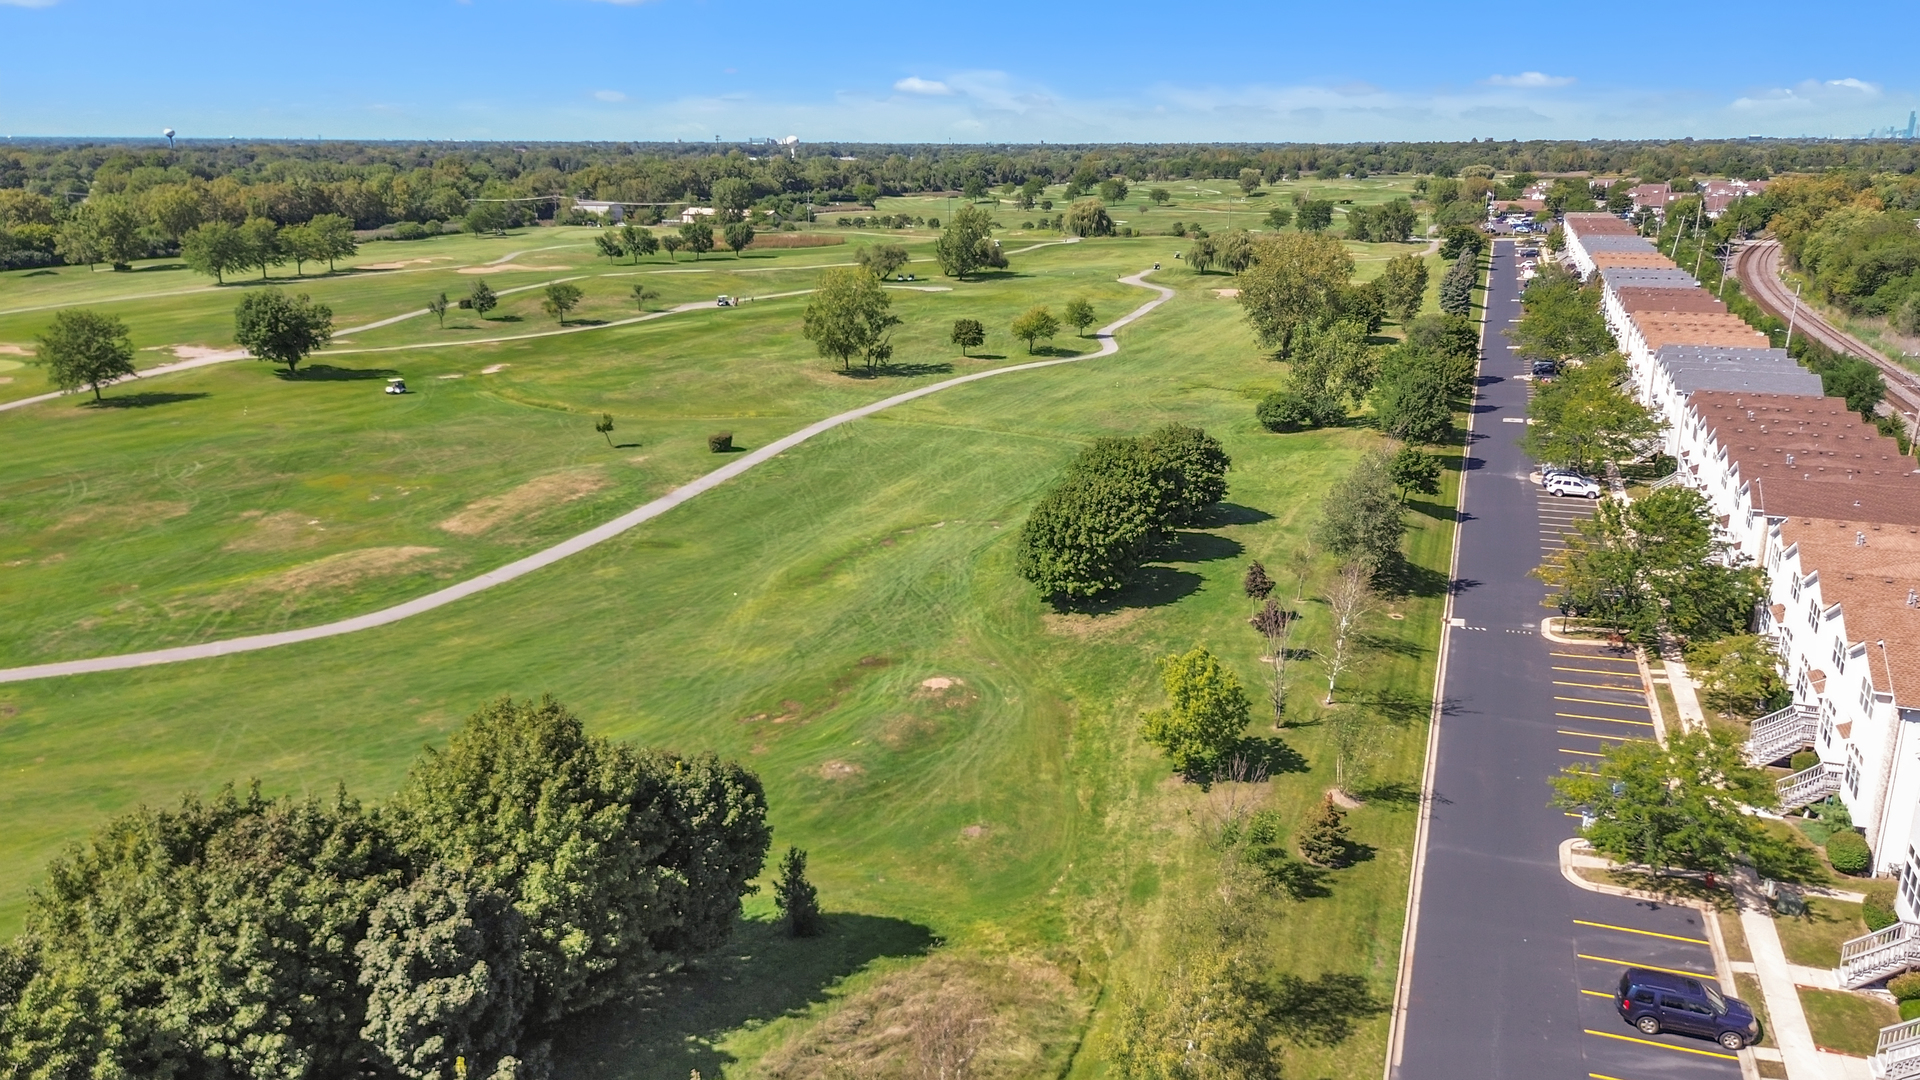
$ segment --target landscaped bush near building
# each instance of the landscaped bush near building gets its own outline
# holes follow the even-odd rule
[[[1890,908],[1885,906],[1870,896],[1863,904],[1862,919],[1870,931],[1879,931],[1899,921],[1897,914]],[[1916,982],[1913,996],[1920,997],[1920,982]]]
[[[1827,839],[1826,850],[1828,860],[1835,870],[1843,874],[1856,875],[1866,873],[1871,863],[1871,852],[1865,840],[1859,833],[1849,830],[1835,833]]]

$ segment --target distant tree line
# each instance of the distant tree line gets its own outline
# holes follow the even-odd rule
[[[1175,529],[1195,523],[1227,493],[1226,473],[1231,463],[1219,441],[1197,428],[1172,423],[1140,438],[1100,438],[1074,458],[1058,483],[1042,497],[1021,529],[1017,550],[1018,571],[1047,599],[1067,606],[1115,593],[1170,540]]]
[[[55,860],[30,902],[25,931],[0,950],[0,1058],[7,1075],[65,1080],[112,1076],[275,1077],[531,1078],[546,1075],[549,1040],[588,1009],[635,995],[655,976],[724,942],[770,846],[765,796],[754,774],[716,758],[638,749],[584,734],[580,720],[558,702],[501,700],[474,713],[442,750],[427,749],[389,803],[369,807],[339,791],[325,797],[268,798],[256,786],[121,815]]]

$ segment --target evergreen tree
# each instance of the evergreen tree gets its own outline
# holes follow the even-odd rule
[[[816,890],[806,877],[807,852],[791,845],[781,863],[779,877],[775,885],[775,903],[786,922],[790,937],[816,937],[825,927],[818,903]]]
[[[1243,579],[1243,589],[1247,597],[1264,600],[1269,596],[1275,585],[1260,562],[1256,560],[1250,564]]]
[[[1345,812],[1328,793],[1300,832],[1298,844],[1302,857],[1311,864],[1323,867],[1338,868],[1345,865],[1350,855],[1351,840],[1344,822]]]

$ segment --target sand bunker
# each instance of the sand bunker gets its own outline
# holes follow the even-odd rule
[[[541,272],[564,271],[572,268],[565,266],[540,266],[512,263],[502,263],[479,266],[460,267],[457,272],[461,274],[477,275],[492,272],[507,272],[518,271]]]
[[[242,350],[218,349],[209,347],[188,345],[175,345],[169,349],[177,359],[186,360],[199,359],[209,357],[240,354]]]
[[[1222,288],[1213,290],[1216,296],[1223,298],[1234,298],[1240,296],[1240,290],[1237,288]]]
[[[495,374],[512,365],[504,363],[497,363],[482,369],[481,374]]]
[[[8,344],[0,344],[0,355],[27,356],[31,356],[35,354],[29,349],[20,345]]]
[[[413,259],[374,263],[361,264],[353,269],[366,270],[391,270],[402,269],[410,265],[430,264],[439,261],[445,261],[450,257],[422,257]]]
[[[550,474],[532,479],[508,492],[474,501],[453,516],[439,523],[440,529],[463,536],[478,535],[506,523],[530,516],[545,508],[582,498],[607,486],[608,480],[596,469],[578,470]]]
[[[438,379],[444,380],[459,379],[464,377],[463,373],[450,373],[437,376]]]

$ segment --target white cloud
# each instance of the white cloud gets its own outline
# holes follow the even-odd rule
[[[624,93],[616,90],[603,89],[594,91],[592,96],[599,101],[613,103],[622,102],[628,100],[628,96]]]
[[[930,96],[951,96],[954,90],[945,83],[940,81],[923,79],[916,76],[910,76],[893,83],[893,89],[903,93]]]
[[[1805,80],[1789,88],[1770,88],[1753,92],[1732,102],[1731,108],[1749,114],[1784,114],[1852,107],[1882,97],[1879,86],[1855,78],[1825,80]]]
[[[1494,75],[1484,80],[1485,85],[1519,88],[1540,88],[1563,87],[1573,84],[1577,79],[1569,76],[1552,76],[1536,71],[1529,71],[1514,75]]]

